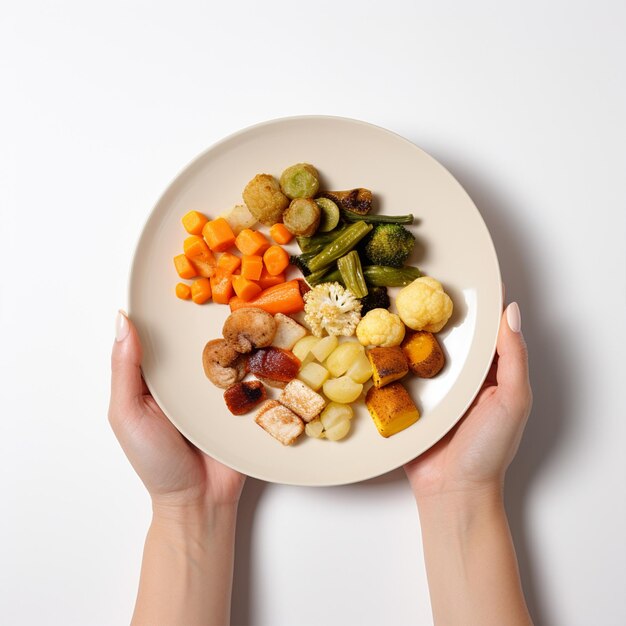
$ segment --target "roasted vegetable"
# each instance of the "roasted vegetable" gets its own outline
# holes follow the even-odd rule
[[[284,212],[282,217],[285,227],[293,234],[297,236],[312,236],[316,231],[320,222],[321,212],[320,208],[314,200],[307,198],[297,198],[292,200],[289,206]]]
[[[257,220],[266,225],[270,226],[278,222],[282,221],[282,214],[289,204],[289,199],[281,190],[279,183],[273,176],[266,174],[258,174],[247,184],[243,192],[243,198],[246,205],[250,212]]]
[[[373,372],[372,377],[373,383],[375,387],[382,387],[405,376],[408,372],[408,365],[407,360],[402,350],[398,345],[391,347],[379,347],[373,348],[367,351],[367,355],[371,363]]]
[[[342,282],[357,298],[361,298],[367,295],[368,290],[363,273],[358,253],[354,249],[347,254],[337,260],[337,266],[341,275]]]
[[[231,313],[224,322],[222,330],[223,337],[233,349],[240,353],[248,353],[257,348],[263,348],[271,345],[276,334],[277,324],[273,315],[258,307],[243,307]]]
[[[398,268],[402,267],[414,248],[415,238],[406,228],[399,224],[384,223],[375,225],[373,229],[363,244],[364,264],[387,266]]]
[[[425,330],[435,333],[440,331],[451,317],[453,310],[453,304],[451,298],[445,293],[442,284],[432,277],[422,276],[403,288],[397,295],[396,304],[399,316],[408,327],[415,330]]]
[[[372,191],[362,188],[356,188],[351,190],[339,191],[325,191],[318,193],[322,197],[328,198],[334,202],[341,208],[363,215],[370,212],[372,205]]]
[[[298,237],[297,242],[302,252],[303,253],[318,252],[328,244],[336,239],[347,227],[345,225],[341,225],[327,233],[318,233],[310,237]]]
[[[319,176],[315,167],[306,163],[299,163],[289,167],[282,172],[280,179],[280,186],[284,194],[290,199],[299,198],[311,198],[316,195],[319,188]]]
[[[381,388],[371,387],[366,394],[365,402],[369,412],[380,434],[384,437],[389,437],[405,429],[416,422],[420,417],[419,412],[413,401],[401,383],[395,382]]]
[[[418,268],[410,266],[406,266],[402,268],[396,268],[384,266],[363,266],[362,269],[368,287],[397,287],[407,285],[423,275]],[[325,281],[329,282],[334,281],[340,282],[342,281],[340,272],[336,269],[331,269],[325,268],[323,276]],[[311,280],[313,276],[308,276],[307,281]],[[313,280],[317,280],[314,276]]]
[[[445,355],[439,343],[434,335],[427,331],[416,331],[408,333],[401,345],[411,371],[421,378],[430,378],[439,373],[445,364]]]
[[[308,262],[317,254],[314,252],[310,252],[308,253],[303,253],[299,255],[291,255],[289,260],[291,264],[295,266],[301,271],[304,276],[307,276],[312,273],[308,266]]]
[[[262,382],[258,381],[245,381],[239,382],[229,387],[224,393],[225,402],[230,412],[235,415],[242,415],[248,412],[258,404],[266,399],[267,395],[265,388]]]
[[[352,335],[361,317],[360,311],[361,307],[360,301],[350,292],[337,283],[323,283],[316,286],[304,295],[305,321],[315,336],[321,337],[325,331],[330,335],[341,335],[348,336]]]
[[[309,267],[312,272],[322,269],[330,265],[335,261],[349,252],[372,230],[373,226],[362,222],[358,222],[348,226],[338,237],[324,247],[309,263]]]
[[[328,198],[317,198],[315,201],[321,211],[321,216],[320,223],[318,227],[318,232],[325,233],[333,230],[338,225],[340,217],[340,212],[338,207],[335,202],[334,202]]]
[[[341,210],[341,216],[346,222],[365,221],[372,224],[385,223],[406,224],[408,225],[413,223],[415,217],[411,214],[403,215],[386,215],[372,214],[360,215],[351,211]]]
[[[362,306],[361,312],[362,316],[366,315],[371,310],[378,308],[389,309],[391,302],[386,287],[382,287],[368,287],[368,293],[365,297],[360,298]]]

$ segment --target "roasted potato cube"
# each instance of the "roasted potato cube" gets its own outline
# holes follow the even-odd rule
[[[310,421],[320,413],[326,404],[324,398],[310,388],[300,380],[294,379],[286,385],[278,399],[282,404],[290,409],[306,422]]]
[[[424,378],[430,378],[439,373],[445,364],[445,356],[441,347],[434,334],[427,331],[418,331],[409,333],[400,345],[407,360],[410,370],[418,376]]]
[[[371,363],[373,372],[372,377],[374,386],[378,388],[382,387],[405,376],[408,372],[408,365],[407,360],[400,346],[394,346],[392,347],[378,347],[368,350],[367,355]]]
[[[405,429],[416,422],[420,417],[419,412],[413,401],[404,387],[400,382],[394,382],[381,388],[371,387],[367,392],[365,401],[369,412],[380,434],[384,437],[389,437]]]
[[[267,400],[261,407],[257,413],[255,419],[256,423],[260,426],[267,432],[284,445],[291,445],[304,430],[304,424],[300,418],[291,410],[275,400]]]

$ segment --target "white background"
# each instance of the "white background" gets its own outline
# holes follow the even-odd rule
[[[536,624],[611,626],[625,624],[624,365],[626,305],[625,201],[626,11],[619,0],[526,2],[278,2],[109,2],[2,2],[0,17],[0,328],[0,464],[2,483],[0,522],[0,622],[9,625],[106,625],[127,623],[132,612],[144,536],[151,516],[148,498],[109,429],[106,418],[113,323],[117,307],[125,307],[128,269],[142,223],[166,185],[187,162],[221,137],[250,124],[286,115],[331,114],[364,119],[402,134],[438,158],[465,187],[481,211],[497,246],[508,298],[519,300],[531,361],[536,404],[520,451],[508,475],[506,498],[527,598]],[[308,489],[247,482],[240,509],[233,616],[236,625],[380,625],[431,624],[417,512],[401,470],[367,483],[338,488]]]

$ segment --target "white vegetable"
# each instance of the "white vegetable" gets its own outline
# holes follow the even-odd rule
[[[363,385],[354,381],[349,376],[343,376],[332,379],[326,381],[323,386],[323,391],[329,400],[344,404],[348,404],[355,401],[360,395],[363,389]]]
[[[319,338],[312,335],[307,335],[295,343],[292,349],[293,354],[302,362],[304,362],[310,351],[312,347],[320,341]]]
[[[337,377],[343,375],[357,358],[359,354],[365,353],[363,347],[357,341],[347,341],[338,345],[336,349],[327,357],[325,365],[332,376]]]
[[[320,339],[310,350],[313,355],[319,362],[323,362],[331,354],[338,344],[337,336],[333,335],[329,335]]]
[[[321,388],[324,383],[329,377],[330,374],[326,368],[320,364],[315,362],[310,362],[301,367],[298,378],[306,384],[312,389],[316,391]]]
[[[346,373],[351,379],[358,383],[366,383],[371,377],[373,372],[371,363],[365,352],[363,350],[357,357],[348,369]]]
[[[256,224],[257,220],[250,212],[248,208],[244,205],[237,205],[229,211],[219,216],[225,218],[231,227],[235,235],[239,234],[244,228],[250,228]]]

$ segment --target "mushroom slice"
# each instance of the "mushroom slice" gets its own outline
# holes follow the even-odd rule
[[[239,353],[247,353],[256,348],[268,347],[273,341],[276,331],[276,322],[271,314],[259,308],[251,307],[244,307],[231,313],[224,324],[222,332],[225,340]]]
[[[246,370],[245,358],[223,339],[216,339],[208,342],[203,349],[202,357],[202,361],[205,374],[213,384],[221,388],[226,388],[238,382],[245,376]]]

